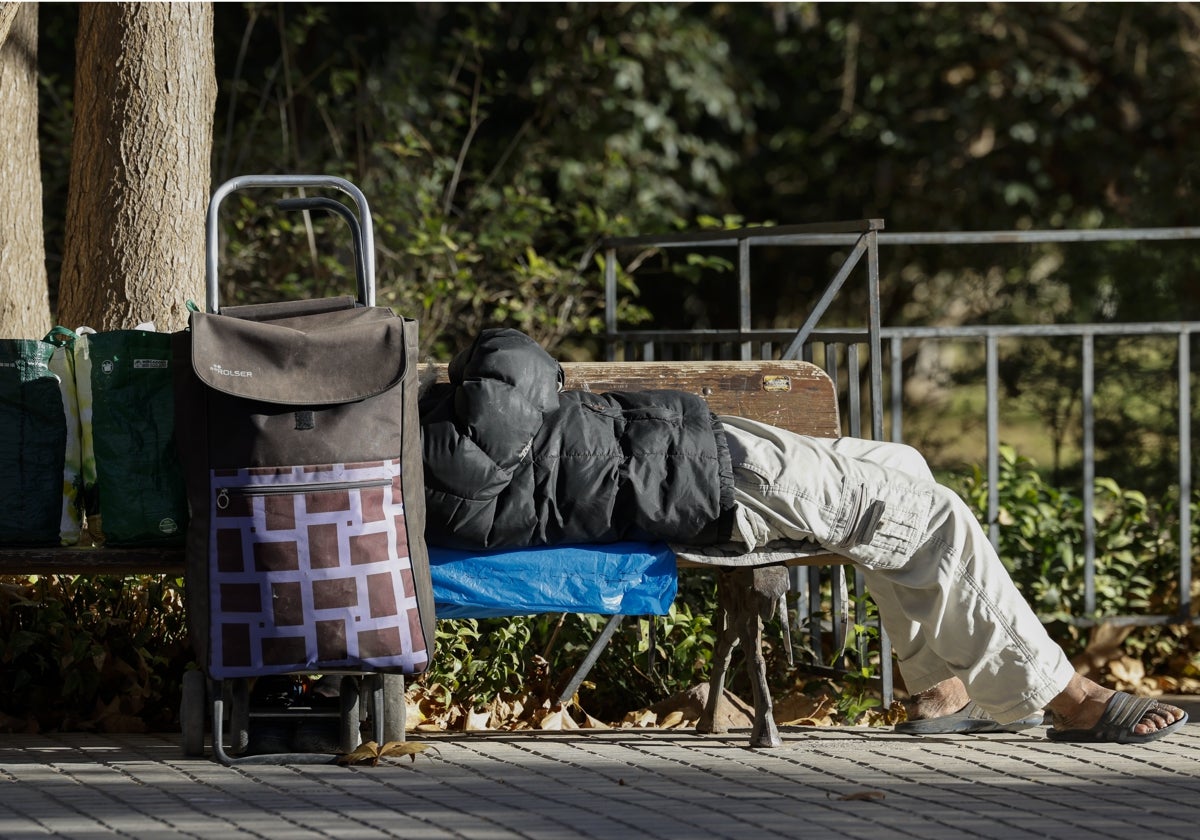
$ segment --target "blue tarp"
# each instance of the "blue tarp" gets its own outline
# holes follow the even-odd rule
[[[622,542],[614,544],[562,546],[493,551],[463,551],[430,546],[429,553],[437,618],[475,618],[565,612],[594,614],[653,615],[666,614],[677,593],[676,557],[665,543]]]

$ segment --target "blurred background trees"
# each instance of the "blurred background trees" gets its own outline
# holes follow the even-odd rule
[[[882,216],[891,231],[1186,225],[1192,220],[1198,165],[1189,140],[1200,126],[1200,11],[1192,4],[625,4],[287,4],[216,4],[214,29],[218,86],[212,181],[253,172],[318,172],[346,176],[364,188],[377,215],[381,300],[422,318],[429,349],[447,352],[484,321],[513,322],[552,345],[598,330],[600,275],[593,261],[600,237],[722,223],[796,223]],[[1052,246],[1014,260],[1012,249],[895,249],[884,259],[885,323],[1196,318],[1196,257],[1184,250],[1093,246],[1064,262]],[[345,259],[327,259],[311,242],[329,220],[276,219],[269,207],[243,206],[227,251],[229,287],[250,296],[325,289],[346,279]],[[57,279],[65,183],[64,113],[70,110],[76,6],[50,3],[40,8],[43,150],[51,288]],[[683,281],[646,290],[627,317],[722,326],[729,308]],[[772,313],[777,323],[794,323],[809,288],[780,270]]]
[[[128,216],[104,193],[117,181],[86,161],[111,145],[94,140],[103,95],[76,81],[76,53],[107,68],[122,44],[80,37],[89,14],[152,13],[153,4],[0,4],[10,35],[0,59],[8,143],[0,332],[40,334],[26,323],[130,327],[143,319],[174,329],[202,285],[198,214],[213,186],[239,173],[318,173],[345,176],[364,188],[376,218],[379,301],[422,321],[423,353],[445,359],[486,323],[518,325],[566,359],[597,354],[604,312],[597,246],[607,236],[754,224],[791,224],[882,217],[889,232],[1187,226],[1196,202],[1198,163],[1188,140],[1200,129],[1200,11],[1195,4],[865,4],[799,3],[214,4],[211,59],[185,39],[176,48],[213,64],[216,86],[210,177],[179,182],[169,202],[133,227],[157,226],[159,272],[115,258],[148,251],[114,222]],[[1200,317],[1200,255],[1192,242],[887,247],[882,254],[883,323],[887,326],[1190,320]],[[222,301],[327,295],[351,288],[351,250],[338,218],[282,214],[258,195],[240,195],[222,219]],[[620,279],[619,317],[625,324],[659,328],[737,327],[727,259],[673,260],[647,252]],[[1033,340],[1005,350],[1000,366],[1007,404],[1016,406],[1044,464],[1057,471],[1074,467],[1080,384],[1071,348]],[[1170,347],[1130,342],[1096,349],[1111,403],[1096,420],[1102,470],[1141,472],[1149,465],[1141,450],[1130,458],[1131,428],[1148,429],[1148,441],[1172,434],[1171,395],[1137,378],[1176,364]],[[754,259],[755,328],[789,328],[802,322],[841,256],[826,249],[778,249]],[[905,395],[920,412],[939,419],[978,377],[979,353],[919,351],[906,345],[905,372],[920,369],[926,388]],[[919,422],[906,423],[906,436],[944,467],[977,457],[978,426]],[[823,326],[862,324],[866,291],[851,283]],[[177,136],[189,137],[188,99],[211,108],[211,92],[179,92],[183,76],[165,101],[180,109]],[[98,288],[119,270],[164,287],[137,294]],[[140,118],[121,140],[125,156],[145,129]],[[28,142],[35,114],[41,148]],[[45,243],[35,230],[39,201]]]

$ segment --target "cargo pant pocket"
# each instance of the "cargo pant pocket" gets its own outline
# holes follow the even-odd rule
[[[866,482],[847,479],[843,481],[843,494],[840,514],[837,518],[839,533],[830,537],[836,542],[828,546],[873,569],[896,569],[906,565],[926,537],[934,505],[934,495],[931,489],[909,482],[898,483]]]

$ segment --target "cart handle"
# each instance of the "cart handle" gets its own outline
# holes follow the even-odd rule
[[[364,194],[351,182],[335,176],[305,175],[247,175],[229,179],[215,190],[209,204],[206,225],[206,304],[208,313],[219,313],[218,284],[219,245],[218,240],[220,203],[231,193],[248,188],[328,188],[340,190],[350,196],[356,204],[362,236],[361,246],[363,282],[360,287],[360,303],[369,307],[375,306],[375,268],[373,226],[368,203]]]
[[[353,241],[355,271],[359,301],[367,299],[365,269],[365,251],[361,227],[355,214],[341,202],[325,196],[311,197],[281,199],[276,202],[276,206],[284,210],[296,210],[303,211],[325,209],[342,217],[349,226]]]

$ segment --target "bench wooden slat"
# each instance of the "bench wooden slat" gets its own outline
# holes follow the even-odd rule
[[[710,361],[706,362],[563,363],[567,388],[603,392],[608,391],[666,389],[686,391],[704,397],[715,413],[742,416],[805,435],[836,438],[841,433],[835,389],[828,375],[816,365],[801,361]]]
[[[0,548],[0,575],[92,575],[183,574],[185,564],[183,547],[86,547]]]

